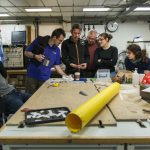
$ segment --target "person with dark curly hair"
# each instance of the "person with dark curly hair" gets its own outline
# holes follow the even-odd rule
[[[125,64],[126,70],[132,71],[136,70],[134,69],[137,68],[138,73],[145,73],[150,72],[150,60],[146,55],[146,50],[144,49],[142,50],[140,46],[136,44],[132,44],[128,46],[127,49],[127,56],[125,60]]]

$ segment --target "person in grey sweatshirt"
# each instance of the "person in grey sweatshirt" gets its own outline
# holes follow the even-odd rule
[[[0,62],[0,101],[3,101],[5,109],[5,110],[4,114],[5,112],[6,117],[10,115],[8,114],[14,114],[24,103],[25,102],[28,100],[31,95],[27,93],[21,93],[21,92],[16,90],[13,86],[8,84],[7,79],[6,81],[7,74],[3,65],[1,61]],[[1,117],[0,119],[1,121]]]

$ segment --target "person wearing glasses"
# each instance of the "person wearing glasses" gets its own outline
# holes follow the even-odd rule
[[[100,47],[96,49],[94,57],[94,63],[96,67],[96,69],[109,69],[110,71],[110,77],[112,78],[116,75],[115,70],[115,66],[117,62],[118,58],[118,49],[115,47],[110,45],[110,43],[109,43],[112,38],[112,35],[107,33],[101,33],[98,37],[98,42],[100,46]]]
[[[51,74],[51,68],[54,66],[57,72],[61,75],[65,75],[65,74],[59,65],[60,65],[60,52],[59,45],[64,39],[66,35],[64,30],[62,28],[58,28],[53,31],[51,37],[49,36],[42,37],[40,36],[33,41],[26,49],[25,52],[25,56],[27,56],[30,60],[29,64],[27,68],[26,87],[26,92],[33,94],[44,82],[50,78]]]
[[[137,68],[138,73],[149,73],[150,71],[150,60],[146,55],[146,50],[141,50],[141,47],[139,45],[135,44],[132,44],[128,46],[127,49],[127,56],[125,60],[125,64],[126,70],[132,71],[136,70],[134,69]]]
[[[71,32],[71,36],[62,43],[61,51],[62,53],[62,62],[65,64],[66,68],[65,72],[68,74],[75,74],[75,72],[80,72],[81,79],[83,77],[85,77],[85,69],[87,68],[87,64],[89,60],[89,55],[85,41],[81,40],[80,37],[81,32],[81,28],[79,24],[74,24],[72,27]]]
[[[97,36],[97,31],[95,30],[90,30],[88,33],[86,42],[88,49],[89,55],[90,57],[88,65],[87,63],[86,76],[88,78],[93,78],[95,76],[96,70],[94,63],[94,55],[95,51],[99,46],[98,47]]]

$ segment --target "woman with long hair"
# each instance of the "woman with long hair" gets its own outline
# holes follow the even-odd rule
[[[127,49],[127,56],[125,60],[126,71],[127,70],[134,71],[135,69],[136,67],[138,72],[139,73],[145,73],[150,71],[150,60],[146,55],[146,51],[145,49],[141,50],[141,47],[139,45],[135,44],[132,44],[128,46]]]

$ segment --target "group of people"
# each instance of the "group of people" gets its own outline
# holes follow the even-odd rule
[[[68,75],[73,74],[76,72],[80,72],[80,78],[91,78],[95,77],[95,72],[96,74],[97,69],[109,69],[112,77],[115,73],[115,66],[117,62],[118,55],[118,51],[116,47],[110,45],[109,42],[112,37],[110,34],[104,33],[100,34],[97,41],[97,34],[96,30],[92,30],[88,33],[87,40],[80,39],[81,32],[81,28],[79,24],[73,24],[71,31],[71,35],[68,39],[64,40],[65,36],[65,32],[62,28],[55,29],[52,33],[51,38],[50,36],[40,37],[36,38],[26,49],[25,54],[30,60],[27,70],[26,89],[27,92],[33,94],[46,80],[50,78],[51,72],[51,67],[55,67],[56,71],[61,75]],[[65,67],[65,72],[60,68],[61,60]],[[61,49],[61,53],[57,46],[62,42]]]
[[[116,73],[115,70],[115,66],[117,62],[118,58],[118,49],[110,44],[110,40],[112,39],[112,35],[107,33],[102,33],[97,36],[96,30],[89,31],[88,35],[86,40],[80,39],[81,32],[81,28],[79,24],[74,24],[71,29],[71,35],[68,39],[64,40],[65,36],[65,31],[60,28],[54,30],[51,36],[39,37],[32,42],[26,49],[25,54],[30,60],[29,67],[28,65],[27,71],[26,92],[33,94],[39,87],[44,82],[50,78],[51,72],[51,67],[55,67],[57,72],[62,75],[66,75],[73,74],[76,72],[80,72],[81,78],[91,78],[95,77],[95,74],[98,69],[109,69],[111,77],[114,77]],[[150,59],[146,55],[146,51],[141,49],[137,44],[132,44],[127,47],[127,57],[125,60],[125,65],[127,70],[134,71],[136,67],[139,73],[143,73],[150,70]],[[65,67],[65,72],[60,68],[61,60]],[[62,42],[61,49],[61,53],[58,45]]]
[[[42,37],[40,36],[33,41],[25,50],[25,56],[29,58],[29,63],[27,68],[26,87],[26,93],[23,94],[19,92],[13,87],[7,83],[6,78],[6,73],[3,67],[1,62],[0,65],[0,98],[5,99],[5,103],[7,106],[7,110],[6,108],[7,115],[16,111],[44,82],[50,78],[51,74],[51,69],[53,66],[60,75],[65,76],[72,74],[76,72],[80,72],[80,76],[84,78],[91,78],[95,77],[95,74],[98,69],[109,69],[111,77],[115,77],[115,66],[117,62],[118,58],[118,49],[110,44],[110,40],[112,39],[112,35],[107,33],[102,33],[97,36],[96,30],[89,31],[88,35],[86,40],[80,39],[81,29],[79,24],[73,24],[71,31],[71,35],[68,39],[64,40],[65,36],[66,36],[65,31],[61,28],[56,29],[52,32],[51,36],[46,36]],[[140,45],[132,44],[127,47],[127,56],[125,60],[125,65],[127,70],[134,71],[136,67],[139,73],[146,73],[150,71],[150,59],[146,55],[146,50],[141,50]],[[65,65],[65,71],[62,70],[60,66],[61,62]],[[61,52],[58,46],[62,43],[61,48]]]

